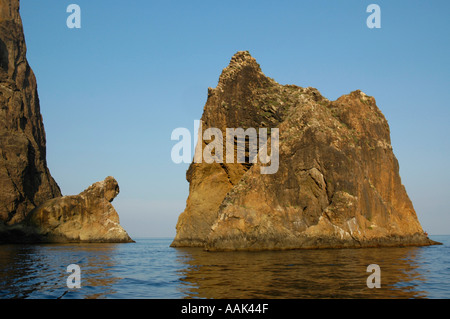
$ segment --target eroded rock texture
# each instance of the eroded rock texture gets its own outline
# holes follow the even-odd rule
[[[0,7],[0,190],[0,223],[11,225],[22,221],[31,210],[45,201],[61,195],[60,189],[50,174],[46,161],[46,140],[37,91],[36,79],[26,59],[26,48],[21,19],[19,13],[19,0],[0,0]]]
[[[96,183],[77,196],[62,196],[60,189],[50,174],[46,161],[46,142],[35,77],[26,59],[26,48],[19,8],[19,0],[0,0],[0,243],[69,242],[128,242],[133,241],[119,224],[119,217],[111,202],[118,193],[118,185],[114,178],[110,177],[101,182]]]
[[[177,234],[171,246],[195,246],[213,250],[320,248],[389,246],[408,245],[428,245],[433,243],[424,233],[399,175],[399,165],[392,149],[388,123],[376,104],[375,99],[358,90],[332,101],[325,98],[315,88],[304,88],[293,85],[281,85],[264,75],[255,59],[245,50],[235,54],[220,76],[217,87],[208,91],[208,97],[202,117],[202,130],[212,127],[220,128],[225,140],[226,128],[249,127],[279,128],[279,170],[274,174],[261,174],[259,162],[255,164],[247,163],[191,163],[187,173],[190,189],[185,211],[180,215],[177,225]],[[209,141],[199,140],[203,150]]]
[[[24,226],[34,230],[35,236],[39,238],[39,241],[48,242],[134,242],[120,224],[119,216],[111,203],[119,192],[119,186],[116,180],[112,177],[108,177],[104,180],[93,184],[78,195],[65,196],[52,199],[47,201],[43,204],[31,211],[24,222]]]

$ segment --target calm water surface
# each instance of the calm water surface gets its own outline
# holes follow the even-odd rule
[[[172,239],[138,239],[133,244],[77,244],[55,245],[0,245],[0,298],[157,298],[322,298],[450,298],[450,236],[430,236],[445,245],[425,247],[354,249],[247,252],[206,252],[201,249],[169,248]],[[81,289],[68,289],[66,283],[69,275],[66,271],[68,264],[78,264],[81,269]],[[369,275],[366,271],[368,264],[378,264],[381,269],[381,288],[369,289],[365,282]]]

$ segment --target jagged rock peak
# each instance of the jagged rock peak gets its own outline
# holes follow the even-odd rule
[[[190,186],[185,210],[181,213],[177,225],[177,234],[172,243],[172,247],[203,247],[208,250],[239,250],[379,247],[436,244],[424,233],[412,204],[401,181],[398,162],[390,144],[390,132],[388,123],[376,104],[375,99],[358,90],[342,96],[333,102],[324,98],[317,89],[280,84],[263,74],[259,66],[247,51],[241,51],[234,55],[229,65],[223,71],[216,89],[210,90],[202,117],[205,127],[219,127],[224,137],[228,127],[279,128],[279,166],[273,174],[260,174],[261,163],[192,163],[186,175]],[[203,143],[200,152],[208,144]]]
[[[251,55],[249,52],[250,51],[239,51],[235,53],[231,59],[230,62],[229,66],[238,65],[251,64],[255,65],[259,68],[260,68],[259,64],[256,61]]]
[[[250,55],[249,51],[239,51],[234,54],[230,61],[229,65],[223,69],[222,73],[219,78],[219,86],[231,80],[234,80],[239,73],[243,70],[247,68],[252,69],[258,73],[262,73],[260,66],[257,62],[255,58]]]

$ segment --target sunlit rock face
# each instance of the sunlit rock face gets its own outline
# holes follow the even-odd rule
[[[399,175],[399,165],[392,149],[388,123],[376,104],[375,99],[358,90],[332,101],[322,96],[317,89],[280,84],[264,75],[255,59],[246,50],[236,53],[222,73],[216,88],[208,90],[208,97],[202,117],[202,133],[209,128],[220,128],[225,139],[227,128],[279,128],[279,167],[275,174],[261,174],[262,163],[191,163],[187,173],[187,179],[190,185],[186,208],[178,219],[176,236],[171,246],[204,247],[209,250],[243,250],[398,246],[405,245],[429,245],[434,243],[424,233]],[[199,138],[200,150],[204,150],[209,142]]]
[[[49,200],[36,208],[27,216],[24,223],[25,227],[32,229],[39,241],[48,242],[134,242],[120,224],[119,216],[111,203],[119,192],[119,186],[116,180],[112,177],[108,177],[104,180],[93,184],[78,195],[64,196]]]
[[[46,139],[37,90],[36,78],[26,59],[26,47],[21,18],[19,12],[19,0],[0,0],[0,243],[9,242],[17,243],[28,242],[126,242],[133,241],[119,223],[119,216],[110,202],[117,196],[119,189],[117,181],[111,177],[94,184],[78,195],[62,197],[60,189],[50,174],[46,160]]]
[[[35,76],[26,59],[26,48],[21,19],[19,13],[19,0],[0,0],[0,7],[0,191],[0,223],[11,225],[21,222],[31,210],[45,201],[61,195],[60,189],[50,174],[46,161],[46,139],[40,107]]]

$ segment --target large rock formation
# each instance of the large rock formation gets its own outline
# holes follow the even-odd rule
[[[427,245],[435,243],[425,235],[399,176],[399,166],[392,149],[388,123],[376,105],[375,99],[358,90],[333,101],[326,99],[315,88],[304,88],[293,85],[281,85],[264,75],[255,59],[247,52],[237,52],[221,74],[217,88],[208,90],[208,97],[202,117],[202,132],[213,127],[221,129],[225,140],[226,128],[279,128],[279,170],[274,174],[261,174],[261,163],[191,163],[187,173],[190,189],[185,211],[180,215],[177,225],[177,234],[171,246],[195,246],[213,250],[320,248],[413,245]],[[200,137],[199,141],[202,151],[209,142]]]
[[[23,224],[28,230],[32,230],[32,234],[42,242],[133,242],[125,230],[120,226],[118,214],[111,203],[119,192],[119,186],[116,180],[112,177],[108,177],[103,181],[94,183],[78,195],[65,196],[49,200],[36,208],[28,215]]]
[[[0,242],[65,242],[69,241],[92,242],[128,242],[132,241],[128,235],[119,224],[118,214],[110,202],[118,194],[118,184],[112,177],[95,184],[79,195],[61,197],[61,191],[49,172],[46,161],[46,142],[35,77],[26,59],[26,48],[19,8],[19,0],[0,0]]]
[[[47,200],[61,195],[60,189],[50,174],[46,161],[46,140],[37,91],[36,79],[26,59],[26,49],[21,18],[19,14],[19,0],[0,0],[0,7],[0,190],[0,223],[11,225],[23,220],[29,211]]]

